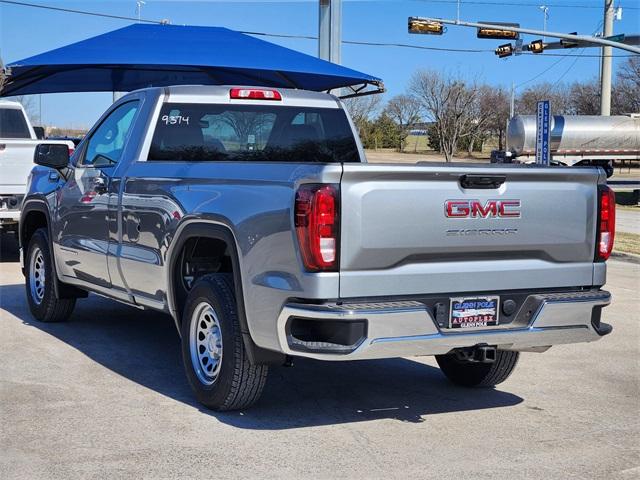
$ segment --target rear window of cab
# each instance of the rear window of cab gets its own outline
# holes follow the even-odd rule
[[[275,162],[359,162],[358,149],[345,112],[341,109],[262,105],[236,105],[165,103],[162,108],[156,125],[148,158],[149,161],[252,161]]]

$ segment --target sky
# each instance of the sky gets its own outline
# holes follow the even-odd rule
[[[491,52],[503,41],[477,39],[475,29],[450,26],[443,36],[407,34],[407,16],[456,18],[456,5],[445,0],[343,0],[343,40],[412,44],[420,46],[483,49],[488,51],[479,53],[443,52],[393,47],[342,45],[342,65],[382,78],[387,89],[386,98],[404,92],[413,73],[419,69],[433,69],[461,75],[470,81],[479,81],[510,89],[513,82],[520,90],[541,81],[554,83],[593,79],[599,76],[599,59],[587,57],[528,55],[499,59]],[[172,24],[220,26],[243,31],[256,31],[279,34],[318,35],[318,0],[278,1],[181,1],[147,0],[142,9],[142,18],[157,20],[169,19]],[[6,64],[128,25],[131,21],[86,16],[0,3],[0,55]],[[42,95],[33,99],[34,119],[39,124],[71,128],[89,128],[112,101],[112,95],[105,93],[67,93]],[[462,0],[460,14],[461,20],[518,22],[524,27],[543,30],[542,0]],[[548,0],[549,10],[547,30],[591,34],[602,30],[603,0]],[[136,17],[136,0],[84,1],[29,0],[31,3],[126,16]],[[623,19],[614,23],[614,33],[638,33],[640,29],[640,0],[619,0],[614,4],[623,8]],[[259,37],[311,55],[317,55],[317,40]],[[561,55],[581,53],[596,55],[600,49],[558,50],[548,52]],[[614,58],[614,73],[625,58]],[[524,35],[525,43],[536,38]],[[486,5],[487,1],[503,5]],[[625,56],[623,51],[613,52]]]

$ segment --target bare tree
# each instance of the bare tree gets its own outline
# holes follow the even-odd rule
[[[634,113],[640,113],[640,56],[629,57],[619,69],[616,80],[613,86],[612,103],[612,111],[617,114]]]
[[[358,97],[354,97],[342,100],[353,121],[358,131],[363,144],[366,145],[375,144],[374,133],[374,128],[372,122],[373,118],[377,115],[380,109],[381,101],[381,95],[375,94]]]
[[[410,126],[420,120],[420,105],[417,99],[409,95],[402,94],[395,96],[388,101],[384,111],[398,126],[398,143],[396,147],[399,151],[403,151],[406,139],[409,133]]]
[[[510,113],[510,99],[508,93],[501,87],[496,87],[484,85],[479,88],[479,95],[478,104],[480,117],[483,121],[478,123],[478,133],[486,135],[494,135],[498,137],[498,148],[502,151],[504,144],[505,132]],[[470,141],[470,148],[474,144]]]
[[[0,57],[0,93],[3,91],[4,87],[8,81],[8,78],[10,74],[10,69],[4,67],[4,63]]]
[[[409,90],[420,102],[423,112],[435,122],[435,130],[437,134],[441,150],[447,162],[451,161],[453,156],[456,152],[460,139],[473,135],[476,130],[479,121],[477,105],[478,95],[478,88],[474,85],[469,85],[458,76],[444,75],[437,71],[419,71],[414,74],[410,82]]]
[[[640,56],[630,56],[627,60],[620,68],[618,72],[618,81],[629,82],[636,90],[636,92],[640,93]]]
[[[581,115],[600,115],[600,90],[597,80],[583,82],[574,82],[569,88],[569,94],[570,110],[572,114]]]
[[[3,89],[5,84],[6,84],[8,79],[8,75],[4,68],[0,67],[0,91],[1,93]]]
[[[537,101],[550,100],[551,112],[555,115],[568,114],[572,113],[567,89],[565,85],[556,85],[545,82],[539,84],[533,85],[522,92],[517,99],[516,104],[516,110],[518,114],[527,114],[531,115],[536,114],[537,106]]]
[[[363,121],[372,119],[379,112],[381,101],[381,95],[374,94],[363,96],[344,99],[343,102],[353,121],[358,127]]]
[[[30,95],[20,95],[18,96],[8,97],[9,100],[15,101],[21,103],[28,117],[32,124],[39,123],[41,122],[36,122],[36,119],[40,120],[39,119],[38,111],[35,97]]]

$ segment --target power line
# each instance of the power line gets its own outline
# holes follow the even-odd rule
[[[529,83],[535,80],[543,75],[549,71],[554,67],[564,60],[565,60],[566,56],[563,56],[563,57],[559,59],[550,66],[533,77],[528,80],[517,85],[513,88],[517,89],[524,85]]]
[[[58,11],[62,12],[79,14],[116,19],[123,20],[131,20],[137,22],[157,24],[161,24],[164,22],[155,20],[141,19],[131,17],[108,14],[65,8],[24,2],[11,0],[0,0],[0,3],[11,4],[23,6]]]
[[[554,89],[575,65],[580,58],[581,57],[576,57],[573,61],[569,66],[564,72],[556,81],[552,86],[552,89]]]
[[[580,54],[557,54],[562,58],[560,58],[550,66],[538,74],[526,81],[521,83],[514,87],[514,89],[517,89],[524,85],[529,83],[538,78],[549,71],[554,67],[560,63],[567,58],[573,56],[577,57],[571,65],[570,68],[572,68],[585,50],[585,48],[580,49]],[[602,19],[598,24],[593,31],[592,35],[596,33],[603,25],[604,21]],[[563,78],[569,70],[568,70],[559,78]],[[596,55],[596,57],[600,57],[600,55]],[[559,82],[557,80],[556,84]]]
[[[540,3],[523,2],[512,2],[498,1],[498,2],[474,0],[461,0],[459,4],[464,5],[501,6],[530,7],[540,8]],[[596,9],[601,10],[603,6],[599,5],[571,4],[561,3],[549,3],[545,2],[545,6],[555,8],[570,8],[574,9],[578,8],[585,9]],[[413,0],[421,3],[458,4],[457,0]],[[638,10],[640,7],[631,7],[627,6],[623,9],[632,10]]]
[[[29,7],[75,14],[101,17],[113,19],[153,24],[162,24],[167,22],[148,19],[139,19],[135,17],[122,16],[82,10],[72,9],[40,4],[36,4],[13,0],[0,0],[0,3],[10,4],[20,6]],[[369,46],[407,48],[412,49],[432,51],[470,53],[484,53],[493,52],[493,49],[473,49],[433,47],[400,43],[371,42],[342,40],[342,44]],[[307,35],[285,34],[249,31],[238,31],[240,33],[257,36],[262,36],[276,38],[283,38],[313,40],[317,40],[318,36]],[[431,0],[434,1],[447,2],[456,3],[453,0]],[[579,55],[584,57],[596,57],[600,58],[600,55]],[[610,55],[613,57],[626,57],[632,55]],[[548,54],[547,52],[546,56],[558,56],[558,54]],[[567,57],[578,56],[578,55],[561,55]]]
[[[161,24],[166,22],[147,19],[140,19],[133,17],[121,16],[81,10],[58,7],[47,5],[36,4],[12,0],[0,0],[0,3],[10,4],[28,7],[37,8],[75,14],[88,15],[123,20],[130,20],[136,22],[142,22],[154,24]],[[465,49],[445,48],[421,46],[408,44],[394,43],[365,42],[361,41],[342,41],[346,44],[397,47],[427,50],[452,52],[475,53],[483,53],[493,51],[486,49]],[[238,31],[240,33],[258,36],[263,36],[279,38],[289,38],[296,39],[317,40],[318,36],[285,34],[278,34],[262,32],[248,31]]]

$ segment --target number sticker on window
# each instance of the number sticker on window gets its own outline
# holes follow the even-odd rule
[[[189,118],[187,115],[187,117],[179,115],[162,115],[161,119],[165,124],[166,125],[183,125],[181,124],[189,125],[190,116]]]

